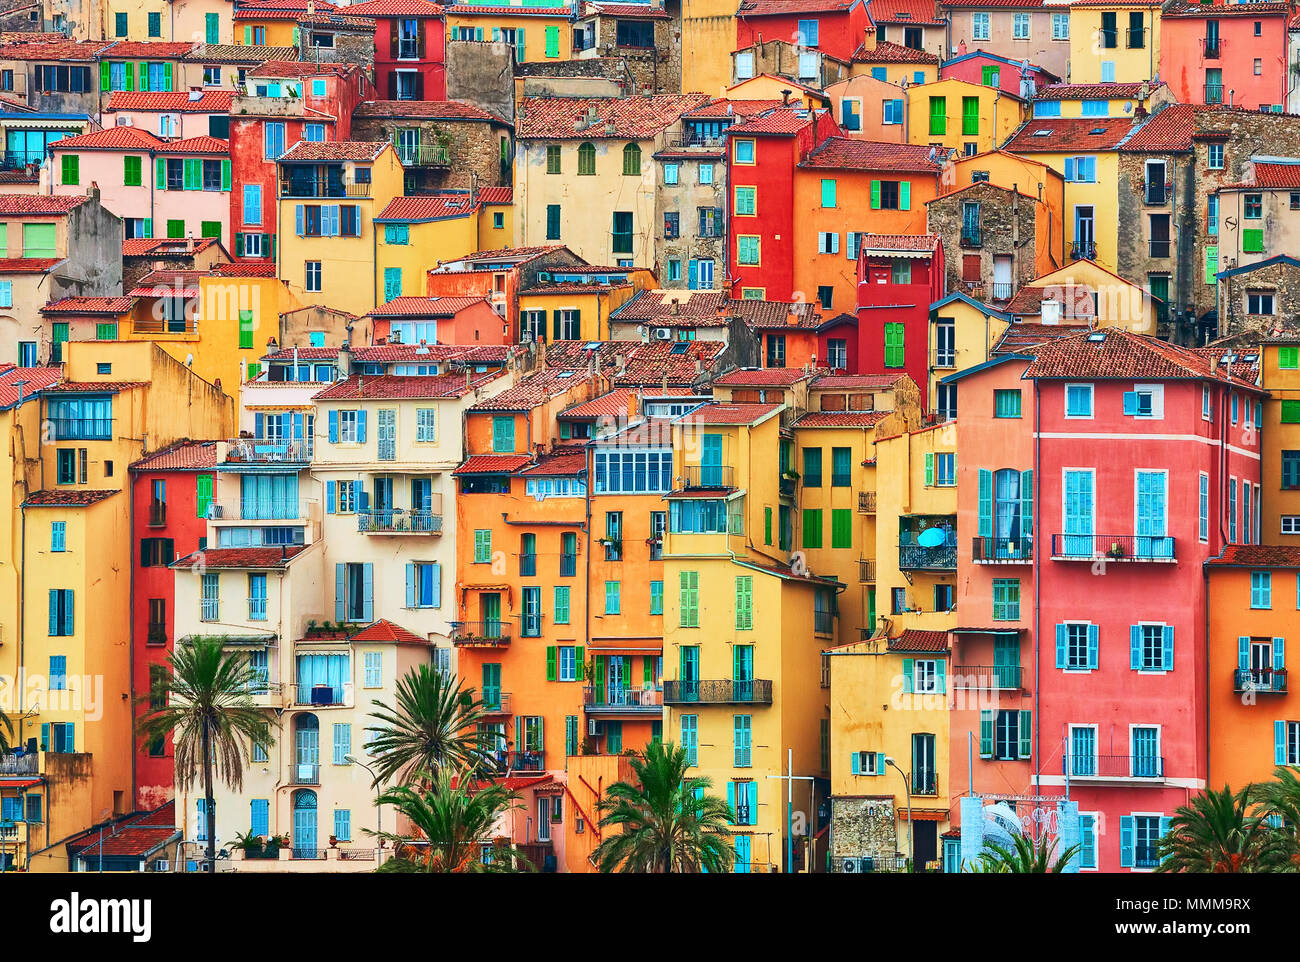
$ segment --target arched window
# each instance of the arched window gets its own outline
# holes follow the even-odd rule
[[[642,163],[642,153],[639,145],[635,143],[628,143],[623,150],[623,175],[628,176],[640,176]]]
[[[578,149],[578,175],[595,175],[595,146],[589,142],[583,142]]]

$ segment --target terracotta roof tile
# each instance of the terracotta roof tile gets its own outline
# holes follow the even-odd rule
[[[1255,544],[1228,544],[1224,548],[1221,556],[1206,561],[1207,566],[1225,566],[1274,567],[1300,568],[1300,546],[1259,545]]]
[[[946,652],[948,648],[948,636],[946,631],[930,630],[906,629],[898,636],[887,640],[887,649],[891,651],[914,652]]]
[[[557,417],[565,419],[580,419],[627,416],[629,408],[629,399],[632,393],[631,388],[619,388],[589,400],[578,403],[562,411]]]
[[[141,381],[61,381],[46,390],[50,393],[118,393],[125,391],[149,387],[151,382]]]
[[[20,367],[10,364],[0,365],[0,409],[12,408],[22,399],[26,401],[34,396],[40,391],[58,382],[62,374],[61,366],[45,367]]]
[[[510,347],[506,345],[427,345],[423,348],[419,345],[391,343],[353,348],[352,353],[355,360],[361,363],[425,362],[442,361],[465,364],[502,364],[509,355]]]
[[[375,219],[381,221],[424,222],[472,215],[475,210],[469,194],[461,193],[446,193],[440,194],[405,196],[394,197]]]
[[[12,216],[54,214],[64,214],[86,202],[89,198],[85,195],[62,195],[58,196],[15,194],[0,194],[0,216]]]
[[[896,23],[930,25],[938,25],[944,22],[937,16],[935,0],[868,0],[868,12],[873,23]]]
[[[508,205],[513,203],[513,188],[506,186],[493,186],[480,188],[479,193],[479,203],[487,205]]]
[[[1221,185],[1218,189],[1223,190],[1250,188],[1275,189],[1300,189],[1300,161],[1292,163],[1276,163],[1252,161],[1246,168],[1247,176],[1242,182]]]
[[[577,450],[543,455],[538,458],[536,464],[519,471],[520,476],[529,477],[552,477],[580,475],[587,470],[587,460],[585,451]]]
[[[1041,316],[1043,301],[1059,301],[1062,305],[1061,320],[1067,323],[1084,319],[1090,327],[1095,315],[1091,292],[1083,285],[1063,284],[1040,287],[1022,287],[1005,307],[1006,313],[1018,316]]]
[[[196,154],[229,155],[229,141],[205,135],[193,137],[167,142],[155,149],[155,153],[178,154]]]
[[[39,40],[14,44],[5,44],[0,50],[0,60],[45,61],[93,61],[99,52],[109,45],[109,41],[75,41],[63,39],[61,40]]]
[[[777,16],[801,13],[827,13],[846,12],[858,2],[858,0],[742,0],[736,13],[737,17],[756,16]]]
[[[488,300],[485,296],[437,297],[402,296],[394,299],[370,311],[370,317],[426,317],[449,318],[470,307],[483,303]]]
[[[299,55],[296,47],[231,44],[196,44],[191,53],[185,56],[186,61],[225,64],[246,64],[255,65],[273,61],[291,60]]]
[[[1133,122],[1127,118],[1085,117],[1081,118],[1030,118],[1003,146],[1004,151],[1029,153],[1070,151],[1089,152],[1113,150],[1133,129]]]
[[[348,12],[356,15],[374,17],[441,17],[443,10],[442,6],[429,0],[365,0],[365,2],[351,4],[344,9]]]
[[[1149,336],[1135,334],[1120,328],[1104,328],[1050,341],[1037,348],[1025,374],[1026,378],[1079,378],[1157,380],[1208,379],[1228,382],[1258,390],[1254,385],[1225,375],[1221,366],[1214,365],[1210,357]]]
[[[663,8],[640,3],[623,3],[585,2],[580,16],[586,17],[595,14],[630,19],[672,19],[671,15]]]
[[[1023,322],[1015,322],[1008,325],[991,353],[995,355],[1017,353],[1058,338],[1072,336],[1090,330],[1089,325],[1067,324],[1047,324]]]
[[[714,380],[714,386],[733,387],[790,387],[795,384],[813,377],[814,373],[801,368],[740,368],[729,372]]]
[[[164,141],[141,128],[130,126],[112,126],[104,129],[62,139],[51,145],[61,151],[66,150],[150,150],[161,146]]]
[[[906,375],[900,373],[896,374],[853,374],[823,375],[815,379],[810,387],[815,390],[846,390],[864,388],[884,388],[891,387]]]
[[[1265,18],[1274,15],[1289,17],[1295,9],[1293,3],[1275,2],[1252,2],[1248,4],[1216,4],[1207,10],[1207,6],[1201,3],[1175,2],[1166,6],[1162,12],[1162,18],[1190,18],[1199,19],[1209,17],[1215,18],[1236,16]]]
[[[723,117],[748,117],[781,106],[783,102],[778,99],[739,100],[730,100],[723,98],[718,98],[686,112],[681,116],[693,119],[709,119]]]
[[[436,376],[420,375],[384,375],[376,376],[354,375],[319,392],[314,397],[314,401],[459,398],[468,393],[471,387],[480,385],[498,376],[498,372],[487,372],[476,377],[472,385],[467,385],[464,373],[456,372]]]
[[[873,48],[867,48],[864,44],[859,46],[850,59],[855,63],[910,63],[940,65],[940,58],[934,54],[889,41],[878,40]]]
[[[401,643],[428,645],[428,640],[403,627],[385,619],[379,619],[352,636],[351,641],[356,642],[378,642]]]
[[[195,253],[200,252],[219,242],[216,238],[193,238],[194,247],[193,251],[188,249],[189,239],[143,238],[124,239],[123,246],[123,257],[152,256],[191,256]]]
[[[43,315],[60,314],[91,314],[120,315],[129,312],[135,303],[135,298],[127,296],[72,296],[48,303],[39,310]]]
[[[794,135],[813,122],[813,112],[803,107],[788,107],[782,106],[754,115],[725,129],[727,134],[763,135]]]
[[[0,258],[0,273],[45,273],[63,261],[63,258]]]
[[[1061,83],[1042,87],[1038,91],[1035,99],[1054,100],[1092,100],[1135,99],[1144,87],[1151,91],[1164,84],[1153,85],[1148,83],[1118,83],[1077,84]]]
[[[209,568],[281,569],[286,567],[293,558],[305,550],[305,546],[267,546],[263,547],[209,548],[194,552],[173,562],[171,568],[187,568],[201,558],[203,564]]]
[[[453,471],[453,475],[478,474],[495,474],[512,473],[532,461],[528,455],[511,455],[474,455],[467,458],[465,462]]]
[[[672,94],[647,97],[603,98],[529,97],[523,100],[517,122],[517,138],[522,139],[651,139],[668,126],[676,122],[683,113],[708,101],[707,95],[700,93]],[[594,114],[595,122],[579,129],[579,123],[585,123],[589,113]]]
[[[506,124],[502,118],[468,102],[450,100],[435,101],[403,100],[376,100],[360,103],[354,111],[354,118],[403,118],[454,121],[482,121]]]
[[[844,137],[829,137],[816,147],[798,167],[813,169],[835,169],[921,171],[937,174],[940,168],[938,163],[930,158],[930,148],[925,146],[891,143],[880,143]]]
[[[90,506],[119,493],[119,489],[47,489],[32,492],[23,503],[24,507]]]
[[[1195,130],[1195,110],[1191,105],[1170,104],[1152,114],[1120,147],[1120,151],[1139,152],[1190,151]]]
[[[177,59],[191,51],[193,45],[188,42],[118,40],[101,52],[100,57],[107,60],[122,59]]]
[[[161,92],[117,91],[112,93],[104,112],[133,111],[195,113],[228,113],[234,96],[234,90],[209,90],[205,89],[197,99],[191,98],[189,91]]]
[[[462,16],[525,16],[570,19],[570,5],[550,7],[527,7],[508,5],[467,4],[465,5],[453,5],[444,7],[444,13],[450,13]]]
[[[873,426],[892,412],[886,411],[850,412],[809,412],[794,422],[794,428],[861,428]]]
[[[388,141],[334,141],[318,142],[300,141],[279,158],[280,163],[295,161],[345,161],[368,162],[375,160],[390,145]]]
[[[216,441],[181,441],[148,455],[132,464],[130,468],[134,471],[165,471],[210,469],[216,467]]]
[[[692,410],[688,416],[692,423],[710,425],[750,425],[766,418],[780,409],[783,405],[774,403],[746,403],[710,402]]]
[[[175,801],[170,801],[152,811],[133,814],[117,821],[105,832],[96,827],[66,841],[67,849],[70,854],[80,858],[115,857],[147,857],[174,839],[179,839],[182,833],[175,826]]]
[[[558,368],[533,371],[503,392],[470,406],[470,411],[527,411],[578,386],[589,382],[584,371]]]

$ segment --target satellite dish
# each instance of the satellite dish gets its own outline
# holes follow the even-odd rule
[[[945,534],[943,530],[937,527],[933,527],[920,532],[917,537],[917,545],[924,547],[941,547],[945,542]]]

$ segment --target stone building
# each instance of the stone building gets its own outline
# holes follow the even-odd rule
[[[1257,344],[1262,338],[1300,333],[1300,260],[1291,255],[1280,252],[1265,260],[1226,269],[1218,273],[1219,301],[1218,337]]]
[[[347,63],[373,68],[375,61],[375,24],[371,18],[327,13],[312,15],[299,20],[300,56],[303,60],[321,63]]]
[[[831,798],[830,869],[832,873],[856,873],[891,869],[897,864],[900,845],[905,849],[906,841],[898,838],[897,819],[892,795],[835,797]]]
[[[822,91],[829,85],[848,78],[850,73],[850,62],[831,56],[823,51],[806,49],[784,40],[764,39],[731,54],[733,65],[733,82],[738,83],[763,75],[785,78]]]
[[[513,123],[515,114],[516,90],[515,78],[525,67],[546,67],[552,64],[516,64],[516,47],[503,41],[464,41],[448,38],[444,52],[447,99],[470,104]],[[556,61],[560,66],[570,61]]]
[[[676,40],[675,21],[657,0],[644,6],[624,3],[582,2],[574,26],[574,60],[613,57],[624,60],[632,81],[631,93],[681,93],[681,46]]]
[[[405,194],[435,193],[446,189],[510,185],[513,154],[513,129],[504,119],[471,104],[454,101],[383,100],[359,104],[353,115],[353,135],[359,139],[392,142],[405,169]]]

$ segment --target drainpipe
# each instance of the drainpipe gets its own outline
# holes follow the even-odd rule
[[[1041,482],[1040,395],[1039,381],[1034,379],[1034,420],[1033,424],[1034,476],[1034,495],[1035,509],[1033,523],[1036,549],[1032,567],[1034,578],[1034,672],[1033,710],[1034,726],[1034,794],[1041,794],[1041,721],[1040,682],[1041,618],[1040,613],[1041,591],[1040,563],[1042,516]]]
[[[130,613],[129,626],[129,678],[130,706],[133,732],[135,719],[137,713],[135,669],[137,636],[136,631],[136,577],[130,577],[129,608]],[[133,809],[137,798],[138,783],[137,754],[133,737],[131,756],[131,802]],[[128,484],[128,531],[132,532],[133,540],[135,530],[134,523],[135,517],[134,484]],[[135,557],[132,557],[130,565],[134,568]],[[128,468],[128,481],[132,474]],[[102,862],[102,849],[100,856]]]

